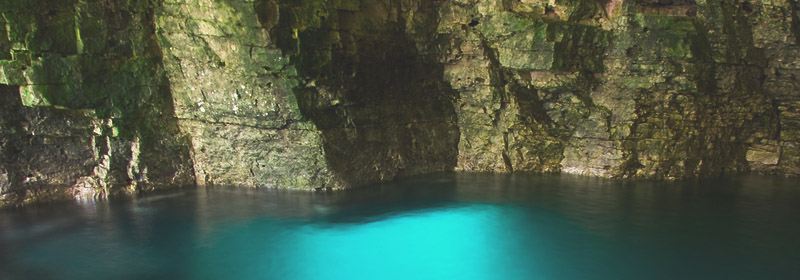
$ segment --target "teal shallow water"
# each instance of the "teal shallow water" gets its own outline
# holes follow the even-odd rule
[[[795,179],[753,176],[678,182],[624,182],[573,176],[438,174],[358,190],[328,194],[227,188],[194,190],[147,196],[131,200],[70,202],[0,211],[0,279],[800,279],[800,183]]]

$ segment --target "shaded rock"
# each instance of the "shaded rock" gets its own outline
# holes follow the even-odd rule
[[[607,177],[671,179],[752,171],[791,175],[800,175],[800,5],[797,1],[585,0],[551,1],[529,0],[361,0],[223,0],[147,0],[36,1],[0,0],[0,77],[3,111],[1,119],[0,194],[10,205],[50,197],[120,194],[186,184],[214,184],[305,189],[341,189],[422,173],[450,170],[485,172],[565,172]]]

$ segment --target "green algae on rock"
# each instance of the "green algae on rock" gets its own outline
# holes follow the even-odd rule
[[[751,171],[800,176],[800,45],[797,1],[693,0],[487,0],[219,0],[35,0],[0,0],[0,88],[3,112],[0,121],[0,195],[5,205],[81,195],[104,196],[179,185],[235,185],[303,189],[341,189],[421,173],[450,170],[489,172],[564,172],[606,177],[672,179]]]
[[[274,8],[262,1],[199,1],[164,1],[157,9],[155,20],[160,45],[164,55],[163,62],[169,82],[179,126],[190,139],[196,182],[201,185],[213,184],[305,189],[336,187],[323,154],[321,132],[301,113],[293,89],[300,83],[294,66],[272,43],[268,23],[275,20]]]
[[[14,117],[4,121],[3,131],[14,135],[3,142],[13,150],[3,150],[6,160],[3,164],[11,185],[3,192],[4,203],[15,204],[22,202],[76,196],[104,196],[135,192],[143,190],[193,184],[193,174],[185,137],[179,134],[168,86],[161,64],[161,54],[158,48],[152,23],[154,11],[149,1],[8,1],[2,1],[2,15],[6,22],[8,46],[12,59],[3,61],[3,83],[20,87],[3,89],[5,105]]]

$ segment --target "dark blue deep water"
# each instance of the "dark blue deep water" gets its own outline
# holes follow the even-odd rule
[[[227,188],[203,189],[151,195],[126,200],[67,202],[0,211],[0,279],[800,279],[800,184],[797,179],[754,176],[672,182],[627,182],[572,176],[442,174],[420,177],[348,192],[315,193]]]

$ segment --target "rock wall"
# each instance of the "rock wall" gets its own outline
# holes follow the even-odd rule
[[[17,204],[39,200],[60,199],[68,197],[92,197],[131,193],[145,190],[194,184],[192,161],[189,156],[188,139],[179,132],[173,106],[170,88],[161,61],[161,52],[155,35],[153,2],[120,0],[20,1],[2,0],[0,6],[6,32],[0,38],[0,76],[2,108],[2,160],[0,168],[7,183],[0,195],[0,204]]]
[[[539,1],[532,0],[482,1],[447,1],[440,11],[439,34],[450,38],[450,50],[444,51],[445,77],[459,92],[459,126],[461,130],[458,169],[472,171],[511,171],[564,172],[609,177],[680,178],[703,175],[736,173],[750,170],[798,175],[796,126],[798,93],[790,73],[796,70],[797,39],[788,31],[797,25],[797,3],[793,1]]]
[[[439,63],[434,41],[428,41],[438,16],[435,12],[439,4],[428,1],[345,0],[341,1],[291,1],[272,2],[279,7],[280,17],[270,31],[276,43],[297,67],[301,79],[296,91],[300,109],[322,132],[327,163],[345,187],[390,180],[396,177],[438,171],[451,170],[456,164],[458,133],[457,120],[453,101],[457,94],[442,78],[444,67]]]
[[[296,73],[295,67],[273,44],[267,28],[263,27],[260,17],[270,17],[256,12],[262,9],[274,9],[278,6],[264,7],[252,1],[184,0],[162,1],[156,9],[156,27],[160,46],[164,53],[163,60],[175,105],[175,111],[182,131],[190,136],[196,181],[199,185],[214,184],[275,187],[318,188],[336,187],[336,178],[328,169],[322,146],[323,142],[321,133],[312,122],[302,116],[293,89],[297,87],[300,79]]]
[[[488,172],[564,172],[606,177],[670,179],[753,171],[789,175],[800,175],[800,5],[799,1],[607,0],[67,0],[0,0],[0,107],[0,201],[6,204],[73,196],[103,196],[171,186],[216,184],[309,189],[339,189],[421,173],[449,170]]]

